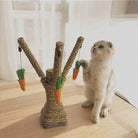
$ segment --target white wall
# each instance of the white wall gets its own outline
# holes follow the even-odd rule
[[[127,98],[129,102],[133,105],[138,108],[138,66],[138,23],[135,18],[134,20],[132,19],[120,19],[118,20],[113,20],[112,23],[111,31],[112,37],[111,39],[115,46],[116,50],[116,54],[115,54],[113,67],[114,67],[116,73],[117,85],[117,91]]]
[[[122,95],[127,98],[130,103],[136,107],[138,107],[138,23],[136,19],[128,18],[124,19],[126,18],[121,19],[112,19],[110,22],[106,21],[94,24],[93,25],[92,27],[85,27],[84,32],[83,30],[82,34],[85,38],[82,49],[80,59],[84,58],[85,59],[89,60],[90,58],[90,49],[94,43],[95,41],[102,40],[107,40],[111,41],[114,45],[116,52],[113,61],[113,70],[114,68],[116,74],[117,86],[116,90]],[[79,30],[79,27],[76,25],[75,31],[77,32],[71,34],[72,30],[68,30],[68,35],[72,36],[73,37],[68,37],[72,41],[68,41],[68,44],[70,44],[69,51],[68,49],[69,53],[71,49],[75,43],[76,39],[79,34],[77,31]],[[82,85],[83,85],[82,74],[82,72],[80,71],[77,82]],[[72,68],[70,71],[70,75],[72,75]]]

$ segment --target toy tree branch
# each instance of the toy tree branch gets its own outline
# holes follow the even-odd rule
[[[46,99],[47,99],[45,104],[41,111],[41,123],[44,128],[50,128],[59,126],[63,126],[67,124],[67,117],[65,112],[63,106],[62,102],[60,102],[61,98],[61,93],[62,87],[65,81],[66,76],[73,63],[74,60],[79,50],[80,49],[84,39],[83,37],[79,37],[68,60],[63,70],[62,75],[61,73],[61,69],[63,53],[64,44],[62,42],[58,42],[56,43],[55,54],[54,65],[53,69],[47,69],[46,72],[46,77],[39,65],[37,61],[28,47],[26,43],[23,38],[19,38],[18,41],[20,47],[22,48],[29,60],[39,77],[41,77],[41,82],[44,87],[46,94]],[[57,85],[56,83],[57,80]],[[58,89],[57,87],[58,85]]]
[[[55,53],[54,66],[53,70],[54,76],[53,81],[55,82],[53,82],[55,85],[57,78],[57,77],[61,75],[61,70],[62,62],[63,52],[64,44],[63,43],[59,41],[59,42],[56,43]]]
[[[77,41],[74,48],[73,49],[73,50],[64,68],[62,74],[63,77],[67,77],[65,76],[67,75],[69,70],[71,67],[78,52],[81,47],[84,40],[84,38],[80,36]]]
[[[35,70],[39,77],[44,78],[45,75],[44,74],[42,70],[34,56],[31,51],[28,47],[26,43],[23,38],[18,38],[18,42],[20,47],[21,47],[28,58],[30,62]]]

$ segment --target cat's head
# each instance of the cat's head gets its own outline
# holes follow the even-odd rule
[[[93,59],[104,60],[109,59],[113,56],[115,51],[113,46],[111,42],[102,40],[97,42],[96,42],[91,49],[91,54]]]

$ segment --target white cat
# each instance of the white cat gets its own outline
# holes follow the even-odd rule
[[[89,107],[93,105],[93,109],[91,115],[91,121],[95,123],[97,123],[100,121],[99,116],[100,115],[103,117],[107,116],[112,104],[112,100],[114,95],[115,88],[115,84],[114,73],[112,69],[112,57],[114,54],[114,48],[111,42],[105,41],[102,40],[95,43],[91,50],[92,59],[88,62],[85,60],[80,60],[79,63],[83,68],[83,79],[85,83],[85,95],[87,99],[82,105],[82,107]]]

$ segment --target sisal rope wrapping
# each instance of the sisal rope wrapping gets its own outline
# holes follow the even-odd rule
[[[35,70],[39,77],[44,78],[45,75],[44,74],[36,59],[27,45],[23,38],[18,38],[18,42],[20,46],[21,47],[28,58],[30,62]]]
[[[62,75],[64,77],[66,77],[68,73],[70,68],[71,68],[74,61],[78,52],[81,47],[84,40],[84,38],[80,36],[77,41],[74,48],[73,49],[71,54],[63,70]]]
[[[59,41],[56,43],[55,53],[54,64],[53,70],[54,69],[53,71],[54,75],[53,73],[54,77],[53,80],[55,85],[56,85],[57,77],[61,75],[62,60],[63,56],[64,43],[63,43]]]

